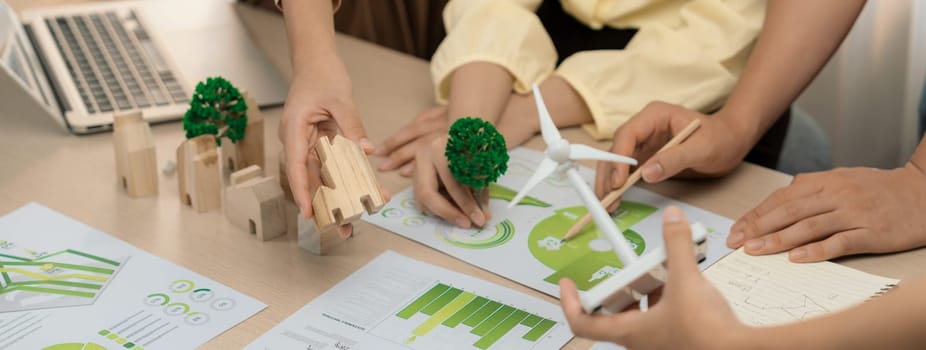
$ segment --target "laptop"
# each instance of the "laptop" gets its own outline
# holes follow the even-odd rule
[[[180,119],[186,110],[196,83],[212,76],[223,76],[241,90],[245,90],[262,106],[281,105],[286,95],[287,84],[254,44],[237,16],[232,2],[217,0],[178,1],[174,0],[108,2],[61,6],[29,10],[18,17],[4,1],[0,2],[0,117],[29,118],[47,115],[74,133],[81,134],[111,130],[114,114],[141,110],[146,121],[157,122]]]

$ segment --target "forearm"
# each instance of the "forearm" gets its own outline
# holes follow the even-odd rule
[[[505,108],[512,90],[513,78],[504,68],[496,64],[485,62],[471,62],[461,66],[452,73],[448,106],[448,115],[451,121],[469,116],[482,118],[495,125],[499,120],[501,115]]]
[[[742,75],[723,109],[717,116],[724,118],[754,144],[810,83],[839,46],[853,24],[866,0],[825,0],[815,1],[793,0],[775,0],[767,3],[765,24]]]
[[[593,121],[591,113],[581,96],[573,89],[566,80],[554,74],[539,85],[546,106],[554,122],[559,129],[588,123]],[[505,137],[508,148],[515,147],[526,141],[540,131],[539,122],[535,100],[532,94],[523,95],[519,94],[512,94],[502,115],[497,124],[499,130]]]
[[[903,285],[885,295],[844,311],[803,322],[799,322],[777,327],[757,328],[741,335],[739,345],[749,345],[741,348],[788,349],[800,348],[825,349],[921,349],[926,342],[926,334],[921,330],[926,322],[926,304],[921,297],[926,291],[926,280],[920,279]]]
[[[324,61],[332,57],[337,57],[337,52],[335,44],[335,32],[333,18],[334,7],[331,0],[294,0],[285,2],[283,10],[288,36],[291,60],[294,73],[298,75],[302,69],[318,65],[320,61]]]

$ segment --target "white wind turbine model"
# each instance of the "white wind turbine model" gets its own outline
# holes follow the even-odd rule
[[[571,144],[566,140],[562,138],[549,113],[544,103],[538,86],[534,84],[533,90],[540,122],[542,137],[547,145],[544,158],[539,165],[534,175],[528,179],[527,183],[509,204],[509,209],[515,205],[534,187],[549,176],[557,172],[565,172],[590,213],[599,230],[604,233],[624,266],[628,266],[636,261],[637,257],[629,243],[619,231],[610,216],[589,187],[579,174],[575,160],[594,160],[615,162],[638,165],[635,159],[607,152],[581,144]]]
[[[586,206],[600,231],[604,233],[624,267],[620,274],[613,275],[580,295],[581,303],[586,312],[599,311],[609,313],[620,311],[631,304],[640,301],[642,296],[648,294],[663,284],[667,275],[662,265],[666,258],[664,246],[656,248],[639,260],[628,242],[619,231],[604,207],[578,173],[575,161],[582,159],[619,162],[634,165],[638,164],[636,160],[596,149],[585,145],[572,145],[561,137],[544,104],[538,86],[534,85],[533,90],[537,106],[543,138],[548,147],[544,158],[533,175],[517,195],[509,204],[509,208],[515,205],[535,186],[545,178],[557,172],[565,172]],[[706,256],[707,229],[700,223],[692,223],[691,228],[698,262]]]

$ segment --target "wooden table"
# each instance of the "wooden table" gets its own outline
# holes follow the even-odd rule
[[[34,200],[161,257],[232,287],[269,305],[267,309],[206,344],[206,348],[224,349],[241,348],[388,248],[404,255],[486,280],[551,302],[555,299],[379,228],[363,223],[357,224],[354,238],[336,247],[329,256],[315,256],[297,247],[294,229],[285,237],[266,242],[259,241],[228,223],[220,210],[199,215],[178,201],[176,177],[160,174],[160,195],[152,198],[130,199],[119,189],[115,173],[111,133],[82,136],[69,135],[50,119],[24,116],[0,116],[0,211],[6,213]],[[338,46],[353,81],[355,98],[372,142],[381,142],[418,113],[433,104],[433,92],[427,62],[343,36],[338,38]],[[777,188],[790,182],[790,176],[746,163],[724,179],[705,181],[671,181],[648,189],[731,218],[738,218]],[[286,77],[291,76],[283,22],[280,16],[241,6],[238,11],[261,48]],[[846,259],[840,262],[862,270],[896,278],[912,277],[926,261],[926,253],[923,249],[897,254]],[[171,159],[184,136],[179,122],[153,126],[160,166]],[[267,169],[277,169],[277,155],[281,147],[276,135],[281,108],[265,109]],[[411,183],[394,173],[380,174],[382,183],[395,193]],[[565,138],[604,147],[607,143],[596,143],[579,129],[564,130]],[[14,0],[11,5],[18,10],[39,5],[66,2]],[[585,349],[592,343],[580,338],[567,344],[567,349]],[[539,150],[543,141],[536,137],[526,145]]]

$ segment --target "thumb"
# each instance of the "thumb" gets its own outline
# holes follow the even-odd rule
[[[369,155],[375,150],[375,146],[368,140],[365,129],[358,112],[353,104],[350,100],[349,102],[339,103],[331,107],[330,111],[337,124],[338,128],[345,137],[353,141],[357,144],[361,146],[365,154]]]
[[[675,206],[668,206],[663,213],[663,236],[665,244],[667,263],[670,276],[683,276],[698,273],[698,269],[694,254],[693,243],[690,226],[681,209]]]
[[[652,183],[659,182],[676,175],[686,169],[692,166],[693,159],[691,150],[692,148],[691,144],[682,143],[678,145],[659,152],[653,156],[643,165],[642,172],[642,178],[647,182]]]

